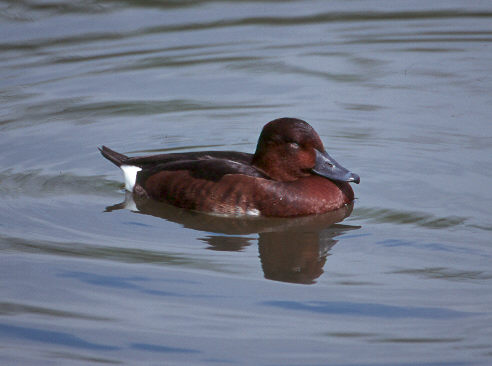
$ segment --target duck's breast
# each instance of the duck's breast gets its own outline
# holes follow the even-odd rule
[[[354,198],[354,194],[352,189],[348,183],[342,182],[334,182],[328,179],[317,176],[309,176],[293,182],[257,181],[258,183],[256,199],[258,203],[258,208],[262,215],[269,216],[280,216],[284,217],[293,216],[299,216],[324,213],[330,211],[340,208],[352,202]]]

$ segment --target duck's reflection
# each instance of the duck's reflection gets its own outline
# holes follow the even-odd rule
[[[251,245],[255,239],[241,236],[228,236],[212,235],[207,235],[205,238],[201,238],[202,241],[208,244],[207,249],[211,250],[220,251],[240,251],[244,248]]]
[[[191,211],[160,203],[150,200],[134,200],[131,194],[127,193],[125,202],[113,206],[107,207],[107,211],[126,208],[139,213],[151,215],[181,224],[185,227],[207,232],[207,237],[200,239],[208,244],[208,249],[222,251],[239,251],[254,243],[254,238],[243,236],[257,233],[260,259],[265,278],[278,281],[307,284],[313,283],[323,272],[323,268],[330,250],[337,242],[336,238],[347,231],[361,227],[337,224],[351,214],[354,205],[349,205],[337,210],[325,214],[296,218],[280,218],[244,217],[239,218],[215,216]]]
[[[323,230],[319,232],[291,232],[269,233],[260,234],[259,243],[259,249],[260,257],[265,278],[279,281],[296,283],[311,284],[323,273],[323,268],[330,249],[337,241],[333,239],[333,234],[340,235],[340,231],[332,232],[327,241],[323,239],[324,235]]]

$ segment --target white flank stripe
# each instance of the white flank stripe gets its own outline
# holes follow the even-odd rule
[[[128,165],[121,165],[120,167],[123,172],[124,176],[125,184],[125,189],[129,191],[130,192],[132,192],[136,182],[137,173],[142,170],[140,167]]]

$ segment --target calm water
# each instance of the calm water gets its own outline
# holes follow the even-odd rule
[[[55,1],[0,1],[0,364],[5,365],[147,364],[164,365],[492,365],[492,48],[492,3],[485,1],[408,2],[380,1]],[[140,211],[119,208],[125,199],[120,171],[102,158],[96,148],[103,144],[128,154],[207,149],[253,151],[262,125],[282,115],[307,119],[320,134],[330,155],[361,176],[353,208],[318,217],[286,220],[225,220],[171,208],[140,207]]]

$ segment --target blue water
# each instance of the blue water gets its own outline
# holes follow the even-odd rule
[[[492,6],[486,2],[294,1],[168,1],[138,2],[128,1],[82,2],[29,0],[20,2],[0,1],[0,364],[11,365],[161,364],[170,365],[427,365],[489,365],[492,361],[492,215],[490,211],[492,166]],[[218,218],[169,207],[121,208],[126,199],[120,171],[100,156],[97,147],[103,144],[129,155],[209,149],[253,152],[262,125],[283,115],[305,119],[317,130],[331,156],[362,177],[352,209],[312,218],[252,220]]]

